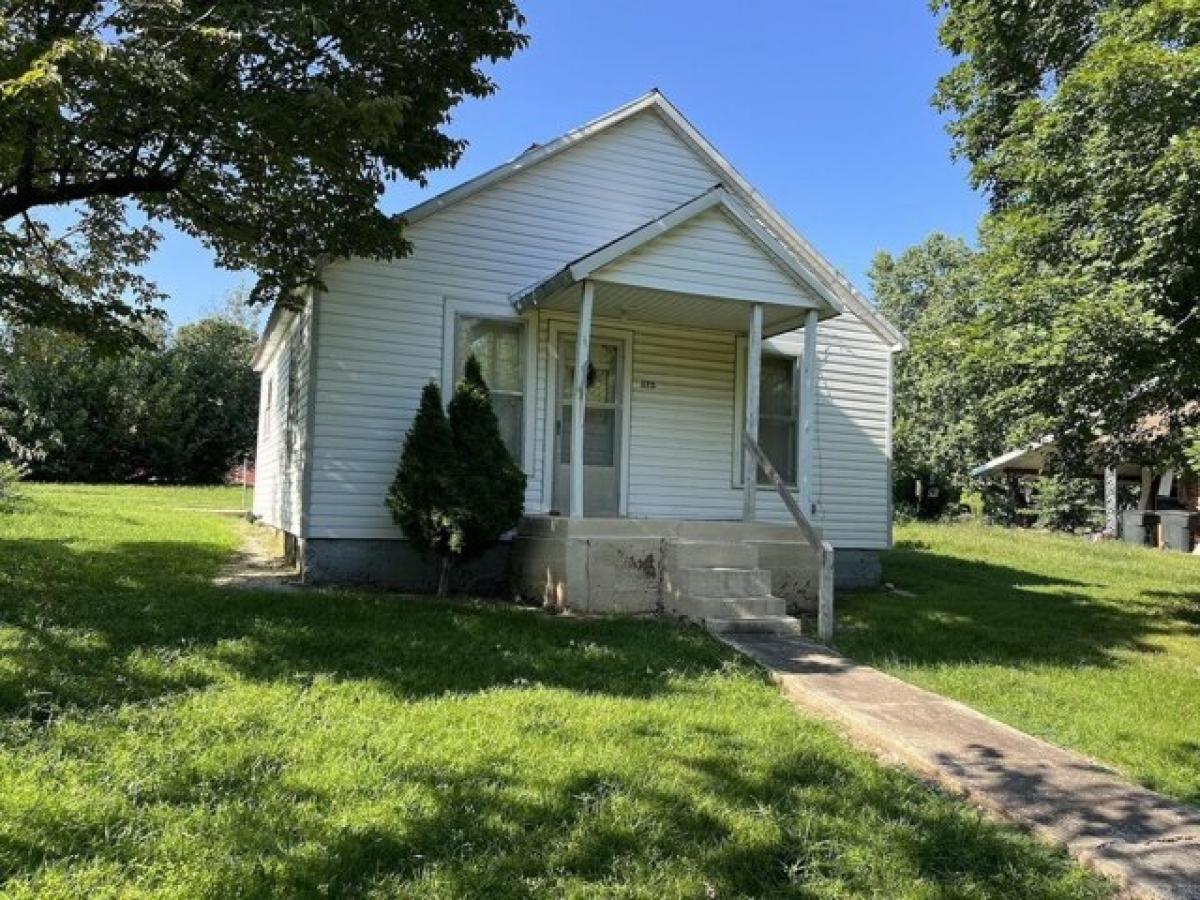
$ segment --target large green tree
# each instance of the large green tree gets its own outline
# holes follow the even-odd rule
[[[247,2],[240,0],[0,0],[0,316],[12,324],[64,327],[117,343],[140,339],[137,321],[158,314],[159,292],[137,271],[157,242],[156,223],[168,223],[202,240],[222,267],[251,269],[260,276],[251,296],[257,303],[289,298],[295,288],[319,284],[319,261],[353,254],[392,259],[408,250],[399,222],[376,207],[387,180],[399,177],[421,181],[429,170],[455,163],[465,145],[444,132],[449,112],[462,98],[488,96],[495,87],[481,63],[506,58],[525,44],[520,14],[512,0],[315,0]]]
[[[178,483],[211,483],[221,480],[244,455],[254,450],[259,382],[249,363],[257,336],[248,327],[225,318],[211,317],[169,333],[161,325],[149,325],[140,345],[119,356],[102,352],[84,338],[35,327],[9,328],[0,333],[0,420],[18,447],[34,451],[22,455],[0,446],[0,454],[25,459],[34,479],[100,482],[157,479]]]
[[[1162,440],[1176,440],[1185,422],[1180,414],[1200,390],[1200,0],[934,0],[944,13],[940,37],[960,61],[940,84],[935,102],[951,114],[957,152],[971,163],[973,181],[989,195],[992,207],[981,228],[981,304],[974,339],[959,368],[971,378],[991,385],[989,416],[1010,423],[1014,441],[1055,432],[1065,459],[1079,459],[1097,447],[1110,456],[1154,450],[1129,447],[1139,418],[1152,411],[1175,417],[1175,426]],[[1102,433],[1116,440],[1095,444]]]
[[[221,481],[239,460],[254,453],[257,430],[259,377],[250,366],[258,335],[245,325],[219,317],[210,317],[179,328],[157,360],[155,376],[147,388],[149,412],[145,438],[146,464],[158,478],[173,482],[212,483]]]
[[[978,314],[979,274],[975,252],[961,240],[935,234],[896,257],[883,251],[875,257],[869,276],[878,308],[909,337],[909,350],[896,357],[894,379],[895,401],[894,454],[896,482],[907,491],[914,485],[964,486],[970,468],[991,456],[1003,438],[998,425],[985,417],[982,399],[991,387],[963,376],[959,363],[975,336],[974,323]]]

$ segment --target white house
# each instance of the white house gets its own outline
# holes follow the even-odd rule
[[[889,546],[892,358],[905,341],[732,167],[659,92],[655,91],[416,207],[406,214],[412,256],[391,263],[359,259],[335,262],[323,273],[327,288],[295,311],[276,309],[254,360],[262,379],[255,514],[285,535],[310,580],[370,580],[410,587],[427,583],[431,569],[409,550],[383,502],[423,386],[433,378],[448,397],[469,352],[481,359],[507,443],[528,474],[527,520],[514,540],[466,572],[463,585],[481,591],[511,570],[516,588],[585,610],[661,608],[686,589],[684,568],[750,572],[723,576],[724,593],[759,595],[765,569],[775,593],[800,602],[813,592],[803,576],[815,563],[785,501],[750,458],[742,435],[756,437],[803,513],[834,548],[840,585],[878,578],[878,553]],[[625,575],[606,570],[601,559],[629,560]]]

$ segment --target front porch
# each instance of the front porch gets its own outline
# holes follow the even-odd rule
[[[739,203],[719,188],[583,257],[511,297],[516,314],[537,320],[538,348],[546,383],[537,418],[545,427],[540,454],[539,514],[524,519],[513,546],[514,588],[551,606],[587,612],[667,612],[735,630],[787,630],[787,609],[818,608],[825,636],[832,628],[832,549],[813,525],[819,319],[839,314],[837,302]],[[656,379],[637,379],[646,410],[635,406],[632,370],[635,336],[648,328],[677,337],[682,371],[701,347],[718,335],[730,367],[721,374],[715,357],[703,383],[666,370],[662,393]],[[800,353],[789,356],[780,383],[761,393],[765,340],[791,332],[802,334]],[[724,521],[660,514],[663,506],[686,509],[688,496],[702,482],[715,491]],[[673,497],[664,496],[662,483],[630,477],[653,456],[656,469],[677,471]],[[721,403],[734,414],[732,423],[689,411],[686,402],[694,398]],[[785,480],[759,445],[769,418],[774,459],[787,458]],[[760,521],[759,494],[786,524]]]

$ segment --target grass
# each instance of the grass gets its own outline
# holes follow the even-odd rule
[[[1200,557],[987,526],[911,524],[897,529],[897,549],[885,558],[884,579],[916,597],[887,593],[859,595],[840,601],[839,647],[854,656],[938,693],[954,697],[1016,727],[1099,759],[1154,789],[1187,803],[1200,804]]]
[[[0,889],[6,896],[731,897],[1107,897],[1111,886],[1021,832],[1001,825],[854,750],[825,726],[797,716],[760,673],[699,632],[652,620],[580,620],[473,602],[438,603],[380,593],[240,593],[215,589],[209,580],[238,543],[240,523],[203,509],[238,506],[236,491],[69,487],[31,487],[32,502],[18,514],[0,518]]]

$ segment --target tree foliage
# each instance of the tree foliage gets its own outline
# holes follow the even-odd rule
[[[893,446],[896,484],[915,496],[905,498],[926,505],[930,487],[939,488],[939,500],[951,497],[951,489],[964,487],[969,469],[991,456],[1003,439],[999,426],[985,418],[982,398],[991,387],[963,376],[960,363],[974,337],[974,324],[978,311],[979,274],[975,253],[963,241],[935,234],[896,257],[884,251],[876,256],[869,275],[878,309],[907,334],[909,350],[896,356],[894,373],[895,415]]]
[[[467,358],[464,377],[456,387],[447,414],[443,411],[442,396],[436,382],[425,385],[418,411],[406,436],[398,470],[386,500],[405,536],[421,554],[434,557],[439,561],[438,595],[445,595],[450,568],[459,561],[475,557],[494,545],[503,534],[516,526],[523,511],[526,478],[505,445],[478,360],[472,355]]]
[[[223,267],[252,269],[261,276],[251,295],[257,303],[289,298],[294,288],[319,284],[319,260],[352,255],[392,258],[408,251],[398,221],[376,208],[387,179],[423,180],[428,171],[456,163],[465,144],[443,132],[450,109],[465,97],[484,97],[496,89],[480,63],[509,57],[524,45],[523,22],[512,0],[381,0],[371,3],[312,0],[294,3],[247,3],[240,0],[75,0],[51,3],[0,3],[0,279],[0,315],[11,324],[67,327],[116,344],[141,338],[136,323],[158,314],[158,291],[136,271],[157,242],[154,223],[167,223],[203,241]]]
[[[119,356],[102,352],[83,338],[42,328],[9,328],[0,340],[0,411],[15,446],[33,449],[25,457],[30,476],[37,479],[100,482],[158,479],[178,483],[210,483],[220,481],[237,461],[254,450],[259,380],[249,366],[256,334],[241,325],[221,319],[205,319],[169,334],[162,326],[146,327],[139,347]]]
[[[249,365],[257,342],[255,333],[243,325],[220,318],[207,318],[178,329],[165,351],[157,358],[154,378],[148,392],[149,421],[144,438],[146,464],[158,478],[173,482],[212,483],[221,481],[241,457],[254,455],[259,395],[259,377]]]
[[[981,228],[980,305],[972,343],[959,368],[967,378],[990,385],[988,417],[1010,423],[1014,442],[1054,433],[1065,460],[1078,459],[1098,447],[1110,458],[1154,451],[1135,442],[1136,424],[1146,413],[1160,413],[1172,419],[1161,440],[1176,440],[1189,419],[1188,405],[1200,392],[1200,0],[943,0],[942,41],[961,61],[940,83],[935,102],[955,116],[951,129],[958,153],[971,163],[974,182],[988,192],[992,207]]]
[[[1098,487],[1094,479],[1051,473],[1040,476],[1036,482],[1033,509],[1036,515],[1036,524],[1040,527],[1055,531],[1073,532],[1098,527],[1096,508]]]

